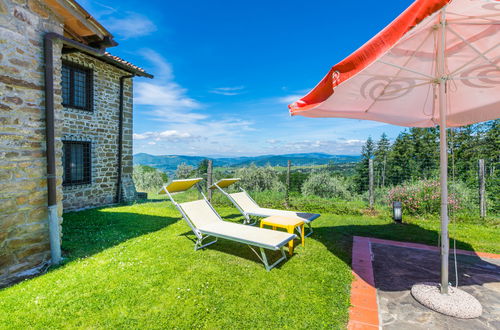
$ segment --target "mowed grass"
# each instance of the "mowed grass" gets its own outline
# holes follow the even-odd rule
[[[348,320],[349,294],[352,277],[350,268],[352,235],[377,237],[396,240],[437,244],[439,222],[407,219],[409,223],[402,225],[393,224],[389,219],[355,216],[324,215],[314,222],[315,234],[306,240],[306,246],[296,248],[294,256],[268,273],[252,251],[245,245],[222,240],[204,250],[194,251],[189,228],[169,201],[97,209],[65,214],[63,246],[66,257],[65,264],[43,275],[0,291],[0,328],[232,328],[344,328]],[[451,231],[457,240],[457,248],[499,253],[499,227],[455,224]],[[217,207],[224,219],[238,222],[242,220],[235,209],[227,207]]]

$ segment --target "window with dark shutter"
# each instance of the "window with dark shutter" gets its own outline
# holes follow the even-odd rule
[[[63,178],[63,185],[74,185],[87,184],[91,182],[91,142],[73,141],[63,141],[63,165],[64,169]]]
[[[92,84],[92,70],[63,60],[61,76],[62,82],[62,90],[63,106],[88,111],[92,111],[92,101],[93,97],[92,93],[93,89]]]

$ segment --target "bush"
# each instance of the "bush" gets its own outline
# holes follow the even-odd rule
[[[405,183],[389,190],[387,198],[389,202],[396,201],[402,202],[404,212],[411,215],[436,214],[440,212],[440,183],[436,180],[423,180],[412,183]],[[448,199],[449,209],[452,213],[458,211],[466,206],[466,200],[463,196],[461,199],[454,189],[449,189],[449,194]]]
[[[182,163],[177,166],[175,173],[176,180],[177,179],[187,179],[192,177],[195,172],[194,167],[190,165],[186,165],[186,163]]]
[[[302,186],[309,176],[309,173],[307,173],[299,171],[291,171],[290,176],[290,192],[296,192],[300,193],[301,191]],[[287,176],[287,170],[283,171],[279,174],[280,181],[286,184]]]
[[[349,185],[348,181],[344,178],[340,177],[332,177],[329,173],[325,172],[320,172],[310,175],[309,177],[304,183],[302,187],[302,191],[303,195],[308,196],[317,196],[325,198],[330,198],[343,199],[347,200],[351,198],[351,194],[349,191]]]
[[[285,185],[280,181],[278,176],[278,172],[270,166],[258,167],[254,164],[250,165],[250,166],[241,168],[236,171],[236,177],[242,178],[239,184],[243,189],[251,191],[260,191],[271,190],[281,192],[285,191]]]
[[[156,192],[160,190],[164,183],[168,182],[168,176],[163,172],[151,167],[142,165],[138,165],[133,167],[133,180],[137,190],[142,191],[150,192],[151,191]]]

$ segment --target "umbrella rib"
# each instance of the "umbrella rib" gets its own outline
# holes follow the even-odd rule
[[[423,76],[432,80],[436,79],[432,76],[424,74],[414,70],[409,69],[403,66],[396,65],[388,62],[383,61],[379,59],[377,62],[387,65],[395,67],[400,69],[392,78],[384,88],[380,94],[375,98],[371,104],[364,112],[367,113],[384,93],[386,89],[403,70],[415,73]],[[417,52],[419,52],[422,47],[429,37],[433,34],[433,30],[431,29],[419,45],[412,54],[406,61],[403,65],[407,65],[414,57]],[[420,85],[427,84],[426,83],[418,84]]]
[[[450,14],[458,16],[461,16],[461,18],[451,19],[449,19],[448,18],[447,23],[452,22],[458,22],[462,20],[479,19],[483,19],[487,21],[489,21],[488,18],[492,18],[500,16],[500,14],[493,14],[474,16],[467,16],[459,14],[453,13],[447,13]]]
[[[357,75],[362,76],[374,77],[387,78],[393,78],[393,76],[384,75],[368,73],[360,73]],[[405,79],[409,79],[425,81],[429,81],[430,78],[428,77],[401,77],[399,78]]]
[[[499,79],[500,77],[500,76],[472,76],[470,77],[453,77],[449,79],[452,80],[464,80],[481,79]]]
[[[458,68],[456,69],[448,75],[449,77],[455,74],[456,74],[466,67],[466,66],[475,61],[482,56],[480,55],[477,56],[471,60],[467,62]],[[499,46],[500,46],[500,43],[485,51],[483,54],[486,54],[493,50]]]
[[[432,84],[433,82],[433,80],[429,81],[427,81],[411,86],[397,89],[382,93],[380,96],[385,96],[390,95],[394,93],[402,91],[421,86],[428,84]]]
[[[453,29],[450,27],[448,27],[448,30],[458,37],[460,39],[473,50],[481,57],[494,66],[499,70],[500,70],[500,67],[487,57],[486,58],[485,53],[481,53],[481,51],[480,51],[469,42],[460,35]],[[494,47],[496,47],[500,44],[498,44]]]
[[[449,23],[449,25],[472,25],[485,26],[496,25],[500,25],[500,22],[494,21],[488,21],[490,22],[480,23],[469,23],[465,22],[461,23]]]
[[[432,34],[434,30],[430,29],[429,30],[427,34],[423,39],[421,43],[418,46],[413,52],[406,62],[405,62],[403,66],[396,65],[388,62],[383,61],[380,59],[376,61],[378,62],[387,65],[395,67],[400,69],[401,70],[397,72],[396,76],[403,70],[414,73],[420,75],[421,75],[429,79],[434,79],[434,77],[405,67],[414,57],[416,53],[420,51],[420,50],[424,44]]]
[[[417,74],[425,77],[429,79],[435,79],[435,77],[419,72],[405,67],[394,64],[380,60],[377,60],[377,62],[400,69],[400,71],[402,70]],[[411,56],[410,60],[412,58]]]

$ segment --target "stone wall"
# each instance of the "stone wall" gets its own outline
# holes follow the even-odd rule
[[[104,205],[114,203],[117,189],[117,179],[119,107],[119,78],[130,74],[93,57],[80,53],[63,54],[65,60],[93,70],[93,111],[64,108],[63,117],[62,136],[63,140],[91,142],[91,184],[63,186],[64,195],[63,199],[64,211]],[[124,87],[124,104],[123,141],[122,171],[123,199],[129,201],[135,198],[135,190],[132,180],[132,110],[133,106],[132,79],[126,79]]]
[[[45,146],[43,50],[43,35],[47,32],[63,33],[63,27],[49,10],[35,0],[0,0],[0,287],[20,276],[44,266],[50,257],[48,229]],[[57,197],[60,213],[62,217],[61,160],[61,100],[59,88],[55,97],[56,117],[57,169],[58,182]],[[60,66],[61,45],[54,47],[55,66]],[[58,70],[55,74],[56,81],[60,82],[60,74]]]
[[[37,0],[0,0],[0,287],[44,268],[50,259],[50,253],[47,206],[45,126],[43,54],[43,36],[48,32],[64,33],[63,26],[52,12]],[[91,57],[77,53],[64,55],[65,59],[94,68],[94,109],[92,113],[71,109],[63,109],[61,93],[61,44],[54,45],[54,65],[57,198],[60,224],[64,205],[64,211],[112,203],[116,192],[118,131],[119,77],[128,73]],[[62,142],[64,140],[88,140],[92,142],[92,183],[87,185],[62,188]],[[132,83],[129,78],[125,83],[123,169],[123,195],[125,200],[131,200],[136,197],[132,177]]]

